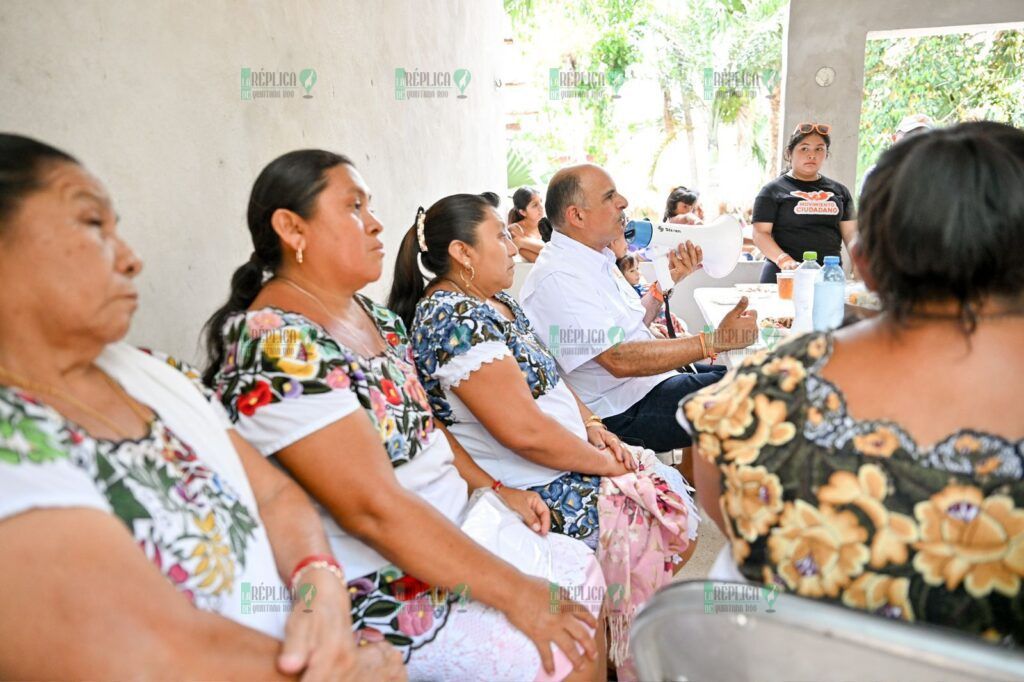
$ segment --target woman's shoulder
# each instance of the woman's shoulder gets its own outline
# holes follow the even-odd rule
[[[413,326],[447,326],[456,325],[469,320],[477,321],[494,320],[500,316],[493,308],[477,298],[463,293],[439,289],[434,291],[419,302],[417,306],[416,319]]]
[[[820,186],[833,190],[836,194],[841,194],[848,197],[851,196],[848,188],[842,183],[835,179],[828,176],[822,175],[818,182]]]
[[[414,323],[412,343],[417,362],[428,362],[432,368],[434,360],[443,365],[456,356],[469,352],[473,347],[489,342],[507,344],[508,330],[508,321],[493,307],[480,300],[461,293],[441,290],[434,292],[419,303]]]
[[[238,312],[229,316],[225,321],[222,330],[222,336],[227,337],[234,335],[238,337],[258,340],[266,336],[274,336],[274,332],[285,329],[306,329],[325,333],[320,325],[301,313],[293,311],[289,311],[273,306],[264,306]]]
[[[85,435],[68,428],[68,424],[61,415],[33,395],[18,387],[0,386],[0,463],[12,465],[25,464],[44,464],[68,459],[72,445],[85,439]]]
[[[796,432],[794,420],[807,395],[806,379],[826,362],[832,347],[831,334],[812,333],[796,337],[771,350],[763,350],[747,357],[720,381],[693,394],[682,401],[678,414],[680,421],[689,425],[695,435],[700,434],[701,449],[720,451],[726,442],[737,443],[755,436],[767,426],[780,445],[785,433],[791,440]]]
[[[517,317],[524,315],[524,313],[521,307],[514,297],[506,291],[500,291],[495,294],[495,299],[507,306],[513,314]]]
[[[186,378],[208,399],[214,394],[203,382],[202,372],[198,368],[176,356],[157,350],[146,347],[137,347],[139,351],[163,363],[178,372]]]
[[[338,344],[324,328],[303,314],[270,306],[266,306],[236,313],[226,320],[222,329],[222,337],[225,347],[225,355],[215,383],[243,372],[263,372],[267,366],[294,361],[304,366],[335,358],[341,359],[354,354]]]
[[[772,178],[763,185],[759,191],[758,196],[765,196],[774,194],[779,192],[788,193],[787,184],[788,177],[786,173],[783,173]]]

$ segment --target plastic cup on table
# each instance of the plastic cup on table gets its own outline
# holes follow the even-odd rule
[[[794,282],[795,273],[791,271],[777,272],[778,294],[780,299],[785,300],[793,300]]]

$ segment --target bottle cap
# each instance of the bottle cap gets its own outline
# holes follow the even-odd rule
[[[806,262],[806,260],[817,260],[817,251],[805,251],[803,254],[803,258]]]
[[[824,259],[824,264],[827,265],[833,264],[838,266],[840,263],[840,256],[826,256]]]

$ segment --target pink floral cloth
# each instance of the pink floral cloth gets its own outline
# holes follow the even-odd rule
[[[611,631],[610,658],[619,667],[619,680],[633,679],[635,675],[629,657],[629,632],[636,609],[673,578],[673,559],[689,547],[687,536],[689,509],[683,501],[654,470],[654,454],[648,450],[638,454],[638,469],[634,472],[602,479],[598,500],[600,535],[597,554],[608,588],[609,621]]]

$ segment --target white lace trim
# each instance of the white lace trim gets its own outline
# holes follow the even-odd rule
[[[513,356],[510,350],[503,342],[493,341],[487,341],[472,346],[466,353],[456,356],[435,370],[434,375],[441,385],[442,389],[446,391],[456,387],[484,364],[500,360],[507,356]]]

